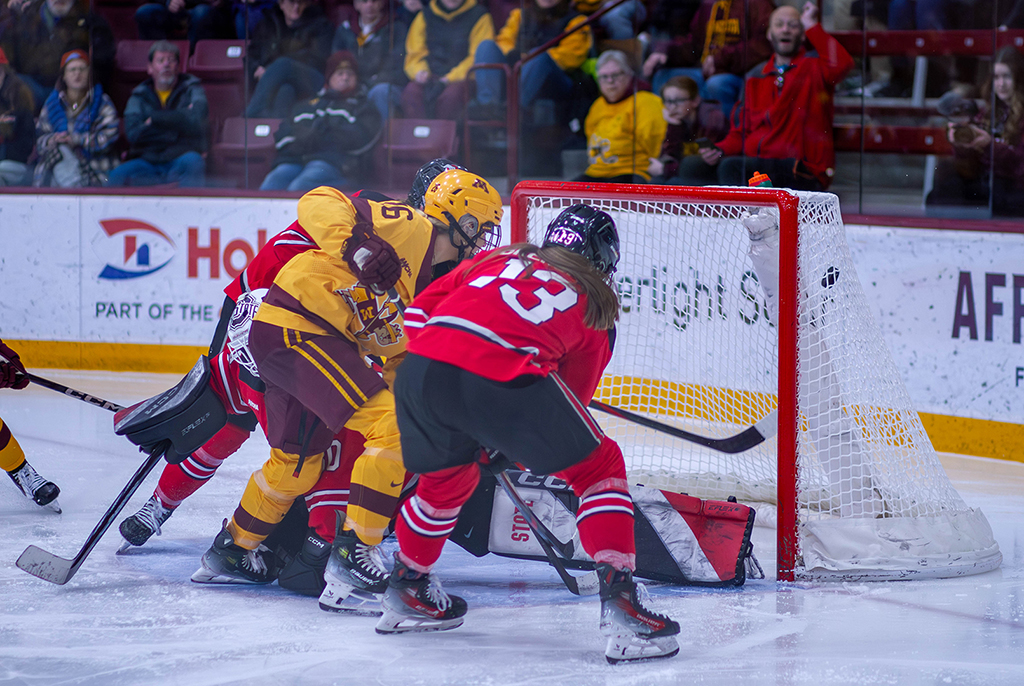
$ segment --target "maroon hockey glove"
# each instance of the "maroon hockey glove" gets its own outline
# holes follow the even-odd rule
[[[346,250],[344,257],[350,269],[360,282],[378,294],[383,294],[395,286],[401,275],[402,266],[398,254],[390,244],[374,234],[367,234],[362,242],[351,241],[352,245]]]
[[[18,354],[0,340],[0,388],[4,388],[23,389],[30,383],[25,368],[21,362]]]

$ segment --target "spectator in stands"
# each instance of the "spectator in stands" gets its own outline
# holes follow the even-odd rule
[[[746,80],[744,98],[739,107],[738,119],[725,139],[701,153],[706,163],[718,166],[718,182],[724,185],[744,185],[755,170],[768,174],[775,186],[806,190],[822,190],[827,188],[834,173],[833,114],[833,96],[835,85],[843,79],[853,66],[853,59],[837,40],[827,34],[817,21],[817,5],[807,1],[801,12],[790,6],[781,7],[772,12],[768,37],[774,52],[772,58]],[[806,36],[815,50],[809,52],[802,46]]]
[[[326,85],[315,98],[295,106],[292,118],[284,121],[275,135],[277,151],[276,165],[262,182],[261,190],[308,191],[323,185],[338,187],[349,182],[359,183],[366,180],[364,155],[374,147],[380,135],[382,119],[378,110],[366,97],[366,89],[359,84],[357,61],[349,51],[337,51],[329,57],[325,73]]]
[[[106,20],[90,10],[88,0],[37,0],[23,10],[15,25],[14,36],[8,36],[9,58],[15,70],[32,91],[37,111],[46,100],[60,75],[61,56],[69,51],[77,49],[90,51],[94,79],[105,84],[113,70],[115,46],[112,30]]]
[[[644,77],[653,78],[652,85],[656,93],[669,78],[683,74],[697,81],[702,99],[719,102],[724,113],[729,116],[743,89],[744,77],[750,69],[769,58],[772,50],[767,38],[769,19],[774,7],[772,0],[736,0],[730,3],[717,0],[703,0],[697,12],[692,18],[689,33],[675,35],[670,41],[656,44],[643,66]]]
[[[231,9],[235,30],[236,37],[240,39],[247,39],[253,35],[257,26],[265,14],[277,7],[277,0],[232,0]]]
[[[310,0],[278,0],[278,6],[266,12],[253,34],[248,54],[256,85],[246,112],[247,117],[287,118],[296,102],[314,96],[323,85],[323,74],[335,29],[321,7]]]
[[[185,29],[192,49],[198,40],[217,38],[222,32],[218,24],[222,22],[221,12],[211,3],[200,0],[156,0],[141,5],[135,12],[135,20],[137,24],[140,39],[147,40],[169,39],[180,30]]]
[[[156,41],[149,50],[147,71],[150,77],[134,89],[127,103],[124,115],[126,136],[131,145],[130,160],[115,168],[109,175],[107,186],[142,186],[176,182],[182,187],[201,187],[205,179],[205,162],[203,155],[207,149],[208,105],[205,93],[197,77],[181,73],[179,49],[169,41]]]
[[[717,104],[706,102],[701,99],[697,83],[688,76],[675,76],[663,86],[661,94],[667,128],[660,157],[652,158],[648,170],[653,182],[681,185],[703,185],[715,183],[717,176],[716,169],[705,162],[700,155],[700,150],[711,146],[724,138],[730,129],[726,118]]]
[[[36,129],[38,161],[34,173],[34,186],[72,187],[103,186],[117,161],[112,149],[119,136],[119,117],[111,100],[99,84],[90,85],[90,68],[87,52],[75,49],[65,54],[61,61],[62,74],[42,109]]]
[[[395,19],[407,26],[411,24],[417,14],[422,10],[424,5],[422,0],[399,0],[395,8]]]
[[[354,7],[358,16],[354,26],[347,20],[340,25],[334,35],[332,51],[344,50],[354,54],[358,60],[360,84],[368,89],[368,98],[378,109],[384,119],[388,118],[393,110],[399,108],[401,103],[401,91],[407,81],[404,71],[405,45],[408,25],[396,20],[392,22],[392,16],[388,9],[388,0],[354,0]]]
[[[476,0],[431,0],[411,23],[406,42],[405,72],[410,81],[402,92],[402,108],[407,118],[460,119],[466,96],[466,79],[480,42],[494,39],[494,30],[491,14]]]
[[[649,167],[651,158],[659,156],[666,130],[661,99],[652,93],[636,90],[634,73],[625,54],[617,50],[609,50],[602,53],[597,60],[596,73],[601,96],[594,102],[585,120],[584,130],[588,140],[588,168],[575,180],[632,183],[644,183],[650,179]]]
[[[33,101],[31,90],[19,79],[10,65],[2,48],[0,48],[0,186],[21,186],[26,182],[27,161],[32,151],[34,142]]]
[[[475,63],[505,63],[511,66],[527,53],[586,20],[585,16],[574,10],[570,0],[529,0],[522,9],[513,9],[507,21],[495,39],[482,41],[475,54]],[[544,53],[524,64],[520,76],[519,92],[520,106],[525,109],[540,97],[557,100],[565,100],[571,96],[574,81],[569,72],[578,70],[587,58],[593,43],[590,27],[586,27],[567,36]],[[505,72],[496,70],[477,70],[476,75],[476,103],[471,103],[470,117],[480,119],[504,119],[506,115],[502,102],[505,83]]]
[[[645,3],[640,0],[627,0],[600,16],[597,22],[603,29],[609,39],[616,40],[627,40],[637,37],[644,25],[647,15]],[[574,4],[577,10],[586,15],[593,14],[605,5],[611,4],[612,0],[574,0]]]
[[[941,160],[935,175],[933,188],[926,200],[926,205],[988,206],[990,197],[993,215],[1024,216],[1024,57],[1012,46],[1005,46],[996,54],[991,79],[983,92],[985,103],[994,101],[994,110],[986,106],[967,124],[949,124],[949,139],[954,147],[954,158]]]

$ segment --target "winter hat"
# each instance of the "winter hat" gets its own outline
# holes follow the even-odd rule
[[[85,61],[88,66],[89,60],[87,52],[83,50],[76,49],[66,52],[62,57],[60,63],[60,68],[62,72],[69,61],[77,59]]]
[[[342,67],[346,67],[358,74],[356,59],[351,52],[344,50],[333,52],[326,61],[325,78],[329,80],[333,73]]]

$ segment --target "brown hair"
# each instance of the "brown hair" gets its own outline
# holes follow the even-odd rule
[[[993,62],[993,70],[995,64],[1003,64],[1009,68],[1013,81],[1013,91],[1009,102],[1003,103],[997,97],[995,104],[997,109],[1003,106],[1008,107],[1008,113],[1004,127],[1002,138],[1010,145],[1017,145],[1024,131],[1024,58],[1013,46],[1007,45],[998,51]],[[983,94],[987,100],[991,97],[992,87],[992,78],[985,86]]]
[[[619,317],[619,301],[617,293],[606,277],[591,264],[589,260],[561,246],[550,246],[541,248],[529,243],[519,243],[502,250],[496,250],[484,260],[501,259],[513,251],[527,266],[527,270],[521,275],[526,279],[539,267],[538,263],[542,263],[571,278],[573,290],[584,295],[587,301],[587,307],[584,317],[584,322],[587,327],[597,330],[607,330],[613,328]]]
[[[665,91],[668,87],[672,87],[684,91],[688,93],[691,99],[696,98],[699,94],[699,88],[695,80],[687,76],[680,75],[671,78],[662,86],[660,94],[663,99]]]

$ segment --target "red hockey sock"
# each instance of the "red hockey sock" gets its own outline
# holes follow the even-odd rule
[[[584,460],[556,475],[567,481],[580,498],[580,503],[577,513],[577,527],[584,550],[597,562],[607,562],[619,569],[635,570],[635,550],[633,505],[628,486],[622,454],[617,444],[605,435],[598,448]]]
[[[474,463],[427,474],[420,475],[415,494],[401,506],[396,528],[402,562],[418,572],[429,572],[439,557],[447,537],[454,528],[462,506],[474,491],[479,480],[479,467]]]
[[[173,509],[179,506],[181,502],[195,492],[214,475],[217,469],[225,459],[238,450],[249,436],[249,432],[235,425],[228,423],[204,445],[178,465],[168,464],[164,469],[154,493],[161,501],[165,508]]]

